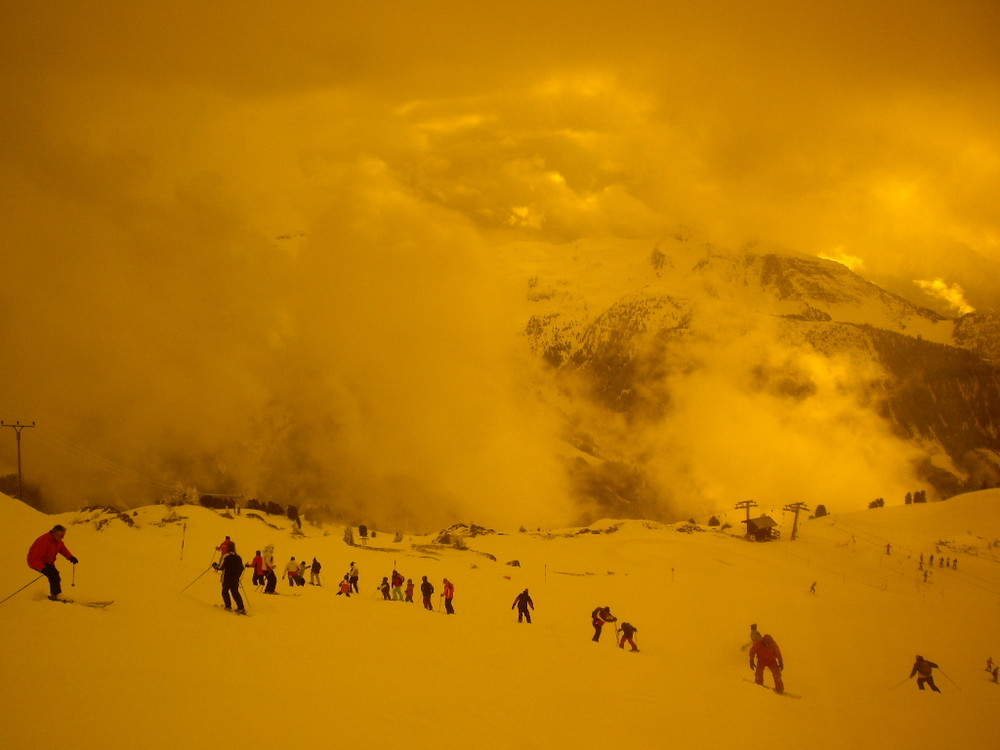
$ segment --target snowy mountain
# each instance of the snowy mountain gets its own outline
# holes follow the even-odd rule
[[[637,748],[854,748],[991,746],[1000,687],[985,670],[986,658],[1000,659],[996,614],[1000,585],[1000,489],[935,502],[799,519],[798,541],[789,541],[791,519],[779,506],[755,508],[779,521],[779,540],[752,544],[740,536],[742,514],[730,511],[721,527],[605,519],[588,527],[518,532],[457,525],[443,534],[402,538],[379,532],[366,547],[346,545],[343,527],[293,529],[278,516],[232,516],[196,506],[146,506],[127,513],[101,509],[47,516],[0,495],[0,600],[0,636],[6,644],[0,688],[0,745],[7,750],[34,750],[48,731],[76,750],[210,748],[233,744],[259,747],[566,748],[597,742]],[[220,583],[210,564],[223,537],[231,536],[244,558],[273,543],[280,568],[292,557],[322,562],[324,586],[278,587],[280,596],[263,596],[243,577],[250,618],[220,610]],[[77,600],[115,600],[104,610],[50,602],[23,559],[29,544],[58,522],[67,527],[66,545],[80,561],[76,568],[59,558],[66,593]],[[751,622],[773,636],[783,652],[786,698],[754,686],[746,649]],[[373,589],[394,567],[417,582],[426,575],[435,586],[434,612],[415,604],[382,601]],[[593,643],[590,612],[600,604],[639,628],[637,655],[616,648],[611,630]],[[939,693],[922,692],[907,678],[917,653],[935,662]],[[360,594],[346,599],[333,586],[353,561],[360,569]],[[535,604],[533,624],[518,624],[511,603],[527,587]],[[439,613],[441,584],[445,576],[456,584],[455,617]]]
[[[878,496],[929,487],[931,497],[946,498],[964,490],[1000,485],[1000,316],[972,314],[954,319],[885,291],[837,262],[751,246],[732,252],[698,241],[687,231],[655,242],[581,242],[560,249],[520,248],[534,263],[526,268],[525,336],[544,367],[549,399],[564,415],[568,439],[580,452],[571,463],[577,489],[593,503],[592,514],[676,519],[717,505],[726,492],[711,492],[709,463],[733,460],[747,467],[774,460],[804,478],[743,489],[769,498],[805,496],[816,502],[842,500],[849,491],[840,486],[832,496],[817,497],[807,478],[816,472],[796,471],[796,445],[803,457],[822,451],[849,474],[875,474],[884,460],[885,485],[862,483],[848,505],[857,508]],[[762,440],[773,444],[771,455],[759,451]],[[871,445],[871,456],[859,455],[864,442]],[[678,457],[664,466],[665,453]]]

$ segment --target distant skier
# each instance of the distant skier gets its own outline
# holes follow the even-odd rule
[[[295,580],[296,584],[300,586],[306,586],[306,581],[305,576],[310,567],[304,558],[303,560],[301,560],[299,565],[298,574]]]
[[[534,609],[533,601],[527,588],[514,599],[511,609],[518,608],[518,622],[521,623],[525,618],[529,625],[532,621],[529,609]]]
[[[817,583],[815,580],[811,585],[809,590],[810,594],[816,594],[816,589]]]
[[[313,585],[321,586],[320,574],[322,566],[314,556],[310,568],[310,584]]]
[[[434,587],[428,580],[427,576],[423,576],[420,588],[423,600],[423,605],[425,609],[433,611],[434,607],[431,601],[431,597],[434,592]]]
[[[404,578],[398,571],[394,569],[391,577],[392,597],[392,601],[403,601],[403,594],[402,587],[404,583]]]
[[[285,571],[289,586],[294,587],[299,574],[299,564],[295,561],[295,557],[292,556],[286,566]]]
[[[885,547],[886,553],[886,555],[891,555],[892,547],[891,543],[887,543]]]
[[[621,638],[619,642],[619,647],[623,649],[627,641],[631,646],[631,651],[635,652],[639,651],[634,639],[636,633],[638,629],[633,625],[627,622],[623,622],[621,626]]]
[[[273,545],[268,545],[264,547],[263,560],[263,574],[266,581],[264,594],[276,594],[277,576],[274,570],[276,563],[274,556],[274,549]]]
[[[221,563],[226,554],[232,549],[234,548],[234,544],[229,536],[225,536],[224,540],[216,547],[216,551],[220,551],[220,557],[219,562]]]
[[[453,583],[446,578],[443,578],[443,592],[441,595],[444,599],[446,614],[455,614],[455,611],[453,607],[453,601],[455,593],[455,588]]]
[[[992,657],[988,657],[986,662],[985,671],[992,673],[994,667],[994,663]]]
[[[349,576],[345,574],[342,581],[340,582],[339,589],[337,595],[344,595],[349,598],[352,591],[352,586],[350,582]]]
[[[613,616],[609,606],[599,607],[593,609],[592,616],[592,623],[595,631],[592,640],[594,642],[599,642],[603,627],[605,624],[617,621],[617,618]]]
[[[349,580],[352,586],[354,593],[359,593],[359,571],[354,561],[350,562],[349,576]]]
[[[263,569],[264,565],[262,556],[260,550],[256,550],[254,559],[250,563],[246,564],[246,568],[253,568],[254,572],[252,579],[253,586],[263,586],[266,580],[263,573]]]
[[[415,586],[412,579],[407,579],[405,591],[405,595],[404,602],[414,603],[413,597],[414,591]]]
[[[391,586],[389,582],[388,577],[384,577],[376,590],[381,592],[384,600],[389,601],[390,599],[390,592]]]
[[[996,683],[1000,682],[1000,667],[995,667],[992,672],[993,682]]]
[[[59,572],[55,565],[56,555],[61,555],[74,565],[78,564],[78,559],[69,551],[63,541],[67,530],[64,526],[57,524],[53,528],[36,539],[31,545],[27,554],[27,563],[30,568],[46,576],[49,580],[50,592],[49,599],[58,600],[61,595],[61,581]]]
[[[933,668],[940,668],[937,664],[925,659],[921,656],[917,655],[916,660],[909,676],[911,678],[918,674],[917,685],[920,690],[924,690],[924,683],[928,684],[933,692],[941,692],[939,688],[935,685],[932,673]]]
[[[783,693],[784,687],[781,674],[783,670],[783,658],[779,647],[770,634],[766,634],[751,647],[749,655],[750,668],[755,671],[755,684],[764,685],[764,668],[770,669],[774,682],[774,689],[778,694]]]
[[[243,600],[239,593],[240,579],[244,571],[244,565],[242,559],[236,552],[235,545],[231,543],[223,557],[221,564],[212,563],[214,568],[222,571],[222,594],[225,610],[232,610],[232,601],[235,601],[237,614],[246,614]]]

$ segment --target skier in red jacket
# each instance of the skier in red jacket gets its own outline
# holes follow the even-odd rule
[[[455,611],[453,607],[453,602],[455,591],[454,584],[444,577],[443,584],[444,591],[441,595],[444,599],[446,614],[455,614]]]
[[[783,669],[783,661],[780,649],[770,634],[766,634],[751,647],[749,654],[751,669],[755,670],[755,682],[759,685],[763,685],[764,668],[770,668],[774,682],[774,689],[776,693],[783,693],[784,688],[781,673]],[[755,666],[755,657],[757,662]]]
[[[61,555],[69,560],[74,565],[78,563],[78,559],[71,553],[63,542],[66,532],[65,527],[57,524],[49,531],[37,538],[30,547],[27,556],[27,562],[29,567],[43,574],[49,579],[50,589],[49,599],[57,600],[61,593],[61,583],[60,575],[55,565],[57,555]]]
[[[246,568],[253,568],[254,572],[253,577],[253,586],[263,586],[266,581],[264,574],[264,562],[260,550],[256,550],[255,556],[251,562],[245,565]]]

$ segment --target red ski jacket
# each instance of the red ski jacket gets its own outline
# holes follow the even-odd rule
[[[751,648],[749,655],[752,663],[755,658],[761,663],[767,665],[774,664],[783,669],[783,661],[780,649],[777,644],[770,635],[765,635],[761,640],[756,642]]]
[[[262,557],[260,555],[256,555],[247,567],[253,567],[256,576],[261,576],[263,572],[264,564]]]
[[[51,532],[46,532],[34,541],[27,554],[27,562],[29,567],[39,572],[46,566],[54,563],[58,553],[68,559],[72,557],[72,554],[61,540],[57,540],[53,537]]]

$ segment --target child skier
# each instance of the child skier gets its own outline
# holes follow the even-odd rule
[[[351,594],[352,590],[352,585],[350,581],[349,575],[345,574],[340,584],[339,590],[337,595],[344,595],[349,598]]]
[[[252,581],[254,586],[263,586],[265,582],[265,578],[263,572],[264,563],[260,550],[257,550],[252,561],[245,566],[254,570]]]
[[[631,651],[635,652],[639,651],[634,639],[634,636],[638,629],[628,622],[623,622],[620,629],[622,634],[619,644],[619,647],[623,649],[626,642],[631,645]]]

